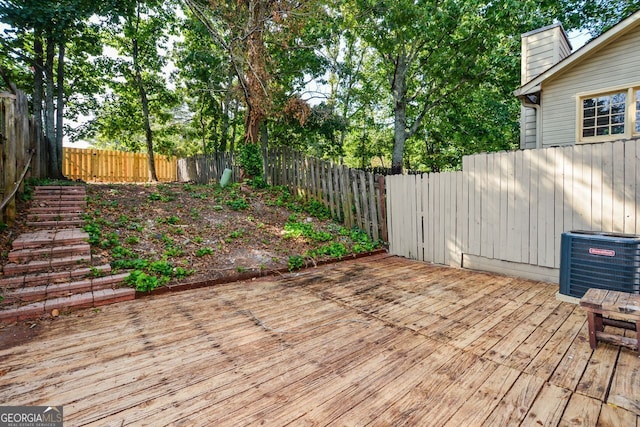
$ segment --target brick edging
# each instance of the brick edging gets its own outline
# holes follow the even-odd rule
[[[319,261],[313,265],[305,265],[305,267],[291,272],[287,267],[274,270],[242,273],[233,276],[172,285],[166,285],[148,292],[142,291],[136,291],[135,296],[136,299],[146,297],[207,287],[223,284],[250,280],[260,278],[298,272],[324,265],[332,264],[385,254],[390,256],[385,248],[372,251]]]

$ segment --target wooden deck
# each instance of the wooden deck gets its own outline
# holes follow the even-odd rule
[[[425,264],[394,257],[380,257],[321,267],[284,277],[232,284],[148,298],[106,307],[100,312],[88,310],[41,324],[42,333],[30,342],[0,352],[0,401],[4,405],[64,405],[65,426],[182,425],[394,425],[463,426],[534,425],[637,426],[640,409],[640,360],[636,353],[606,344],[590,350],[584,313],[579,307],[555,300],[558,286]]]

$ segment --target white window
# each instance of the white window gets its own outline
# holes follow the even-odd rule
[[[578,136],[581,142],[596,142],[629,138],[640,134],[640,87],[615,90],[592,95],[586,95],[579,97],[579,123]]]

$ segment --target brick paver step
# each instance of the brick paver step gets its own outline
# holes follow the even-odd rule
[[[29,233],[24,233],[17,237],[12,243],[12,248],[15,250],[31,248],[35,248],[52,246],[73,245],[87,242],[89,238],[89,234],[80,228],[70,228],[58,230],[42,230]]]
[[[90,245],[87,243],[73,245],[23,249],[10,251],[8,255],[8,261],[16,263],[23,263],[31,260],[57,258],[68,256],[83,255],[89,257],[91,256]]]
[[[37,318],[51,314],[52,310],[57,309],[62,313],[68,310],[103,306],[109,304],[135,299],[135,289],[131,288],[120,288],[116,289],[105,289],[81,293],[68,296],[59,297],[20,306],[14,306],[6,309],[0,310],[0,321],[7,322]]]
[[[86,207],[87,203],[86,200],[58,200],[45,199],[41,200],[34,200],[32,207],[60,207],[65,206],[70,207]]]
[[[38,214],[42,213],[47,214],[74,213],[80,214],[85,212],[85,208],[81,207],[65,206],[59,206],[55,207],[32,207],[27,210],[28,214]]]
[[[88,278],[81,280],[70,282],[46,284],[46,285],[31,286],[7,290],[3,293],[4,299],[0,305],[23,304],[49,299],[73,295],[74,294],[107,289],[116,289],[123,285],[129,273],[121,273],[123,274],[112,275],[95,278]]]
[[[14,289],[24,287],[46,285],[51,284],[68,282],[74,279],[86,278],[95,274],[109,275],[111,271],[110,264],[98,265],[100,266],[79,268],[69,271],[63,271],[20,275],[9,277],[4,277],[0,278],[0,288],[7,289]],[[113,276],[104,276],[108,278]]]
[[[76,193],[72,194],[62,193],[34,193],[32,200],[35,202],[39,202],[43,200],[75,200],[84,201],[87,196],[85,193]]]
[[[41,185],[34,187],[35,192],[36,191],[43,190],[41,191],[48,190],[65,190],[80,189],[84,191],[85,187],[81,185]]]
[[[3,271],[5,276],[13,276],[28,273],[39,273],[47,272],[53,269],[65,267],[77,266],[82,263],[90,261],[91,257],[79,255],[80,256],[72,256],[60,258],[54,258],[47,260],[36,260],[23,264],[9,263],[4,266]]]
[[[85,225],[85,220],[81,219],[73,219],[69,220],[61,220],[57,221],[53,220],[43,221],[27,221],[25,225],[36,228],[69,228],[81,226]]]
[[[56,220],[61,220],[82,219],[82,212],[59,212],[57,213],[29,213],[27,216],[27,220],[30,221]]]

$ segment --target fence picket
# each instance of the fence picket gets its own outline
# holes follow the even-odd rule
[[[263,153],[268,157],[263,163],[267,165],[264,174],[271,185],[282,185],[287,187],[292,195],[296,195],[306,200],[314,199],[326,206],[333,217],[341,219],[346,228],[350,228],[356,226],[365,231],[373,239],[388,238],[385,202],[385,181],[368,172],[356,172],[343,165],[338,165],[332,162],[306,156],[296,151],[286,148],[272,148]],[[224,161],[230,163],[234,159],[225,153],[213,153],[212,155],[192,157],[187,159],[178,159],[176,167],[178,180],[205,183],[211,180],[219,180],[220,176],[212,172]],[[234,176],[238,176],[237,166],[233,166]]]
[[[553,278],[558,271],[560,259],[560,237],[562,232],[579,229],[636,234],[640,229],[640,215],[638,211],[640,196],[640,140],[503,153],[479,154],[463,158],[463,171],[427,174],[413,180],[405,176],[386,176],[389,242],[391,253],[443,264],[462,265],[468,258],[471,264],[494,269],[500,266],[512,272],[519,271],[524,275],[534,274],[538,277]]]

